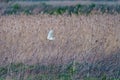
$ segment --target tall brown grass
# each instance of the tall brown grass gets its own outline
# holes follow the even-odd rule
[[[21,15],[17,16],[15,15],[5,16],[1,16],[0,19],[0,63],[1,65],[6,64],[8,64],[12,62],[21,62],[29,64],[39,63],[48,64],[53,63],[64,64],[71,60],[71,59],[75,59],[77,62],[81,62],[84,60],[91,62],[98,60],[104,57],[117,52],[120,48],[120,15],[109,15],[103,14],[105,15],[91,15],[87,16],[83,15],[75,16],[77,15],[67,16],[63,15],[59,16],[45,15],[31,15],[25,16],[27,15]],[[50,29],[53,29],[55,33],[55,40],[53,41],[48,41],[47,38],[47,34]]]

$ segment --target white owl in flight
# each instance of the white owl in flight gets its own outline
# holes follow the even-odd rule
[[[54,33],[55,32],[51,29],[48,33],[47,39],[50,40],[55,40]]]

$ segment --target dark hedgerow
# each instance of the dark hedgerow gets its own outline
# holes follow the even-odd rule
[[[84,8],[82,7],[84,6],[79,4],[74,7],[74,12],[75,14],[79,14],[80,13],[82,8]]]
[[[12,5],[7,7],[4,12],[5,16],[7,14],[17,14],[21,13],[21,5],[19,4],[14,4]]]
[[[96,6],[96,4],[93,4],[93,3],[89,5],[89,11],[91,12]]]
[[[27,9],[26,9],[22,12],[27,15],[28,15],[32,14],[31,10]]]
[[[19,4],[15,4],[11,6],[13,7],[12,8],[17,10],[20,9],[21,6]]]
[[[100,5],[100,10],[103,14],[104,13],[107,11],[107,5]]]
[[[120,13],[120,5],[116,5],[115,8],[114,12],[115,11],[118,13]]]
[[[29,15],[27,14],[32,14],[36,13],[38,14],[42,12],[45,13],[53,15],[61,15],[67,12],[68,15],[75,14],[87,14],[87,15],[91,13],[91,12],[95,10],[96,11],[99,13],[105,14],[103,13],[112,14],[120,13],[120,5],[115,5],[99,4],[92,4],[94,3],[90,4],[85,4],[83,5],[79,4],[72,6],[65,6],[59,7],[61,6],[57,7],[59,6],[55,7],[57,6],[48,5],[44,3],[43,3],[39,5],[23,6],[19,5],[21,4],[14,4],[11,6],[9,6],[5,9],[3,14],[18,14],[23,13]]]
[[[66,12],[67,8],[65,7],[58,7],[56,8],[51,8],[51,10],[47,10],[44,12],[50,14],[53,15],[51,14],[59,15],[64,14]]]

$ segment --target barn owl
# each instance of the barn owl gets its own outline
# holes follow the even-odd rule
[[[47,39],[50,40],[55,40],[54,33],[55,32],[51,29],[48,33]]]

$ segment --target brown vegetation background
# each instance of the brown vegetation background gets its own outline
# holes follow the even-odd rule
[[[15,16],[17,15],[5,16],[1,16],[0,19],[0,63],[1,65],[6,64],[13,62],[21,62],[29,64],[40,63],[48,64],[49,63],[60,63],[64,64],[72,59],[74,59],[78,62],[82,62],[84,60],[91,62],[95,61],[110,55],[111,54],[116,54],[120,49],[120,15],[109,15],[103,14],[105,15],[91,15],[87,16],[83,15],[76,16],[74,15],[70,16],[66,16],[62,15],[62,16],[42,15],[31,15],[25,16],[27,15],[23,15]],[[55,40],[53,41],[48,41],[47,38],[47,34],[51,28],[52,30],[53,28],[55,35]]]

